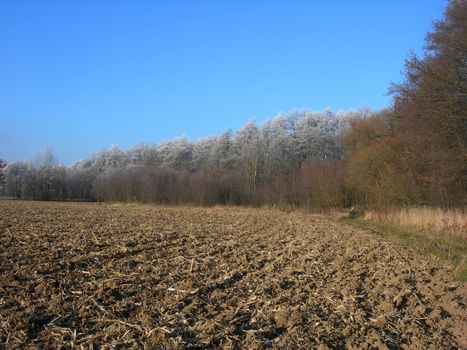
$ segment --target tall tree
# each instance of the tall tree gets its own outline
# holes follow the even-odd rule
[[[466,163],[467,125],[467,0],[453,0],[447,5],[444,18],[434,23],[434,30],[427,35],[424,56],[420,58],[413,54],[406,62],[405,82],[392,87],[391,91],[394,96],[394,113],[399,134],[405,138],[405,158],[407,166],[415,176],[414,180],[422,190],[423,199],[425,203],[448,206],[465,204]]]

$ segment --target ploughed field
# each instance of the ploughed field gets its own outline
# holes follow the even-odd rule
[[[243,349],[453,349],[466,347],[466,287],[456,281],[450,268],[440,261],[420,254],[375,232],[367,231],[317,216],[268,210],[232,208],[189,208],[134,205],[110,205],[90,203],[47,203],[0,200],[0,348],[60,348],[97,349],[101,348],[196,349],[232,348]]]

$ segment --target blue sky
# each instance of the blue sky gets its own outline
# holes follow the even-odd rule
[[[253,118],[259,122],[280,112],[300,108],[319,110],[329,107],[335,110],[368,106],[373,109],[389,106],[391,100],[386,94],[390,83],[401,81],[404,60],[410,49],[420,53],[433,20],[440,19],[446,2],[437,0],[285,1],[180,1],[176,0],[152,1],[83,1],[1,0],[0,9],[0,157],[10,162],[29,159],[38,151],[50,146],[62,163],[69,164],[113,144],[128,148],[142,141],[157,142],[184,134],[191,139],[218,134],[228,128],[236,129]]]

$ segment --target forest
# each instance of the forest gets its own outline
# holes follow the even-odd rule
[[[365,207],[387,207],[413,205],[426,205],[445,208],[463,208],[466,204],[467,77],[467,1],[451,1],[446,8],[444,18],[434,23],[432,31],[427,35],[423,55],[411,54],[405,61],[404,82],[388,87],[394,101],[386,110],[372,111],[367,108],[345,111],[324,110],[320,112],[297,110],[279,115],[260,124],[250,121],[237,131],[228,130],[217,136],[210,136],[194,141],[181,137],[156,144],[140,144],[126,151],[114,146],[68,166],[60,165],[49,149],[27,162],[8,163],[0,161],[0,189],[3,196],[21,199],[49,200],[148,202],[175,204],[213,205],[218,204],[260,206],[314,210],[348,207],[354,205]]]

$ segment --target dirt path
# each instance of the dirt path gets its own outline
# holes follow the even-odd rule
[[[447,349],[466,348],[466,288],[456,281],[448,267],[432,258],[421,256],[410,249],[386,240],[378,234],[347,226],[314,216],[265,210],[216,208],[210,209],[63,203],[0,201],[0,348],[162,348],[314,349]]]

